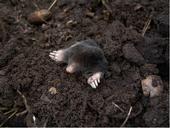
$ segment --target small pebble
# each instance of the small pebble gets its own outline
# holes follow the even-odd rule
[[[143,93],[145,96],[150,96],[150,98],[153,97],[160,96],[163,90],[163,83],[160,77],[155,75],[150,75],[146,77],[147,78],[141,81]]]
[[[85,15],[91,18],[93,18],[95,14],[95,13],[88,11],[86,11]]]
[[[53,14],[49,11],[45,9],[41,9],[43,10],[39,10],[34,12],[27,16],[29,17],[27,18],[30,23],[33,24],[39,24],[46,23],[47,20],[51,19],[52,15]]]
[[[55,87],[52,87],[47,91],[51,92],[49,93],[53,95],[57,94],[58,91],[57,90]]]
[[[77,21],[69,20],[66,24],[66,26],[70,27],[76,25],[77,23]]]

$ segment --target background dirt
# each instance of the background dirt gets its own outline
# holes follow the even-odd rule
[[[133,107],[130,117],[125,126],[169,126],[169,76],[168,72],[169,68],[169,36],[168,31],[169,27],[168,16],[168,0],[125,0],[117,0],[109,1],[109,5],[111,13],[101,4],[97,4],[93,1],[83,0],[59,0],[58,4],[52,9],[53,17],[48,23],[37,26],[29,24],[27,20],[27,16],[36,9],[34,5],[38,5],[39,9],[48,8],[50,4],[48,0],[7,0],[9,1],[0,0],[0,95],[0,124],[10,116],[12,112],[6,113],[13,108],[17,109],[17,113],[25,110],[25,106],[21,97],[16,90],[20,90],[25,96],[33,114],[35,115],[37,122],[36,126],[121,126],[126,117],[130,107]],[[50,51],[66,47],[80,40],[91,38],[96,40],[102,48],[109,63],[109,70],[99,87],[95,90],[88,85],[86,77],[81,74],[77,74],[71,75],[66,73],[64,64],[57,65],[48,55]],[[164,83],[164,91],[161,96],[151,101],[146,97],[143,96],[140,81],[145,78],[149,74],[155,74],[161,76]],[[26,113],[19,116],[14,115],[2,126],[28,126],[30,119]],[[141,32],[151,13],[152,17],[151,23],[143,38]],[[51,94],[49,90],[52,87],[56,88],[56,94]],[[137,52],[131,53],[131,46],[136,48]],[[117,108],[115,104],[121,107],[123,111]],[[73,23],[67,23],[72,19]]]

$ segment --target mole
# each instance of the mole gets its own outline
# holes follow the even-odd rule
[[[67,63],[66,72],[71,73],[79,72],[86,73],[91,73],[91,75],[88,79],[87,82],[92,88],[96,88],[99,84],[101,80],[104,76],[105,72],[107,71],[107,67],[108,63],[106,59],[102,50],[96,42],[97,41],[90,39],[86,39],[88,40],[79,41],[67,48],[56,50],[58,51],[54,51],[50,52],[49,57],[55,61],[59,63]]]

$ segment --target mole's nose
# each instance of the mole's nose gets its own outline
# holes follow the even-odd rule
[[[73,66],[71,65],[69,66],[67,66],[66,71],[69,73],[74,73],[75,71]]]

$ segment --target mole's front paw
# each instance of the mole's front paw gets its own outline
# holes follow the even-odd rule
[[[64,54],[65,51],[63,50],[60,50],[56,51],[50,52],[49,57],[50,55],[50,58],[58,62],[62,62],[65,61],[65,54],[64,56],[65,52]]]
[[[101,78],[103,77],[103,73],[101,72],[96,72],[98,73],[94,73],[91,77],[89,77],[87,82],[89,83],[87,84],[90,84],[92,88],[96,88],[100,82]]]

